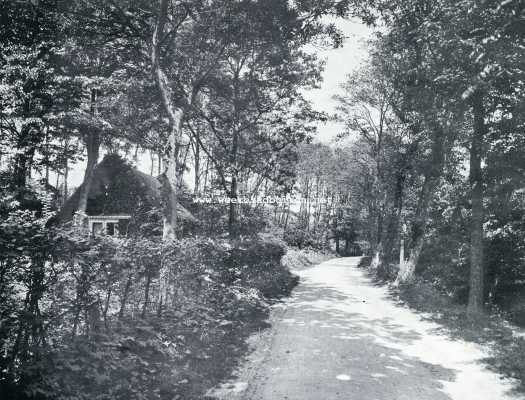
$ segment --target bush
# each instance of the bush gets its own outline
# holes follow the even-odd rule
[[[193,213],[200,222],[195,230],[195,234],[215,237],[225,237],[229,235],[228,228],[229,208],[228,204],[217,203],[201,204],[194,203],[189,205],[189,210]],[[238,213],[236,227],[237,235],[245,237],[256,237],[258,233],[267,228],[268,224],[268,219],[267,210],[254,208],[250,205],[242,204],[237,206]]]
[[[372,257],[370,256],[365,256],[361,258],[358,264],[358,268],[367,268],[371,265]]]
[[[289,227],[284,233],[284,239],[287,245],[301,249],[306,248],[310,248],[320,250],[324,249],[324,244],[319,241],[319,237],[312,232],[306,230],[302,228],[296,227]]]
[[[23,312],[25,293],[2,293],[2,318],[11,323],[2,325],[2,352],[2,374],[0,382],[0,394],[19,393],[19,399],[61,399],[66,400],[131,398],[136,399],[197,398],[231,370],[245,345],[243,340],[250,332],[263,326],[268,310],[267,300],[288,294],[298,280],[280,263],[285,251],[281,243],[258,238],[234,242],[201,238],[185,238],[168,244],[141,238],[87,237],[83,231],[61,230],[45,233],[45,269],[34,270],[35,260],[23,258],[24,247],[16,248],[18,258],[11,260],[10,268],[16,265],[40,273],[40,293],[33,299],[37,306],[32,313]],[[11,285],[32,294],[35,288],[30,285],[22,285],[25,274],[7,275]],[[18,332],[28,339],[28,346],[21,353],[14,340]],[[35,332],[35,326],[44,328]]]

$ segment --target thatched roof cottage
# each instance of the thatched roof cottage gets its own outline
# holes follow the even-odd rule
[[[160,233],[162,229],[161,209],[162,205],[161,192],[161,184],[157,178],[141,172],[131,166],[118,155],[112,154],[105,156],[103,160],[96,166],[92,183],[89,192],[86,212],[90,231],[94,234],[104,233],[112,235],[144,230],[153,233]],[[58,216],[59,223],[66,223],[72,220],[77,209],[81,188],[77,188],[64,204]],[[183,198],[178,207],[178,215],[183,225],[188,226],[196,223],[197,221],[184,205]]]

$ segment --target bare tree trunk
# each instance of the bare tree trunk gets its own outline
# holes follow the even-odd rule
[[[46,186],[50,184],[49,178],[50,179],[49,157],[49,129],[47,126],[45,136],[45,153],[44,157],[45,163],[45,178]]]
[[[86,141],[87,161],[83,182],[80,188],[79,199],[77,211],[82,217],[86,212],[88,199],[90,190],[94,175],[94,171],[98,161],[101,141],[99,131],[93,130],[87,133]],[[93,118],[96,114],[97,100],[97,89],[93,88],[91,91],[91,114]]]
[[[443,131],[440,127],[436,127],[433,138],[431,166],[426,171],[418,202],[418,205],[412,226],[412,234],[411,240],[412,244],[408,260],[401,266],[396,279],[397,282],[406,282],[412,280],[420,256],[424,245],[424,237],[426,232],[428,216],[432,197],[439,183],[443,169],[444,159],[444,151],[445,135]]]
[[[473,95],[474,128],[472,134],[470,149],[470,171],[469,176],[471,196],[472,211],[470,229],[470,281],[467,313],[471,316],[482,313],[484,304],[484,280],[485,274],[483,262],[483,221],[484,217],[483,200],[483,180],[481,164],[483,147],[483,142],[486,129],[484,120],[485,112],[483,104],[483,94],[478,92]]]
[[[17,145],[14,166],[14,184],[17,189],[22,189],[26,187],[26,183],[28,174],[28,171],[31,167],[29,161],[31,158],[29,153],[33,151],[31,143],[32,141],[31,127],[27,125],[22,128],[22,132],[20,133]]]
[[[119,319],[122,319],[124,315],[125,309],[131,287],[133,276],[131,273],[129,273],[121,300],[120,308],[118,316]]]
[[[177,167],[178,155],[181,144],[182,126],[184,113],[182,109],[175,106],[172,101],[173,97],[172,92],[165,74],[160,63],[161,42],[164,37],[165,26],[168,20],[167,15],[170,0],[160,0],[158,17],[152,40],[151,53],[151,57],[154,76],[161,98],[164,110],[167,114],[169,122],[169,129],[168,142],[165,147],[163,157],[164,170],[162,180],[164,204],[163,221],[163,239],[173,239],[176,237],[177,225],[177,197],[178,169]]]
[[[287,209],[285,218],[284,223],[283,229],[286,231],[288,224],[290,213],[290,208],[291,206],[289,202]]]
[[[33,122],[27,123],[27,122],[22,125],[17,138],[16,148],[14,152],[13,182],[14,188],[18,190],[18,195],[21,200],[24,197],[23,190],[26,186],[28,177],[32,168],[33,164],[35,150],[40,141],[40,128]],[[30,116],[32,106],[30,100],[26,99],[23,106],[24,112],[27,116]]]
[[[87,153],[87,163],[82,184],[80,188],[79,199],[77,211],[81,215],[86,213],[88,198],[94,175],[95,168],[98,162],[100,147],[100,142],[98,133],[93,132],[88,134],[86,145]]]
[[[240,131],[238,129],[240,104],[239,103],[239,82],[241,67],[240,69],[240,64],[236,66],[234,73],[234,79],[233,102],[234,110],[232,136],[232,144],[230,156],[230,164],[232,171],[230,190],[229,218],[228,225],[229,234],[230,238],[235,238],[238,236],[237,215],[238,182],[239,176],[239,172],[237,162],[237,157],[239,142]]]
[[[103,312],[103,318],[106,329],[108,328],[107,319],[107,315],[111,298],[112,292],[111,284],[112,283],[108,282],[108,286]]]
[[[206,193],[207,188],[208,184],[209,171],[209,167],[210,161],[208,157],[206,160],[206,165],[204,177],[203,188],[203,193]]]
[[[232,178],[230,189],[229,217],[228,221],[228,225],[229,233],[230,238],[235,238],[237,235],[237,223],[236,219],[237,205],[237,178],[236,173],[233,173]]]
[[[162,196],[164,204],[163,213],[163,240],[171,240],[176,238],[177,230],[177,204],[178,178],[177,174],[176,161],[178,157],[178,146],[175,142],[175,138],[172,133],[170,136],[170,147],[175,146],[174,152],[167,150],[171,153],[175,153],[174,157],[171,154],[166,157],[163,162],[164,170],[159,179],[162,185]]]
[[[145,295],[144,302],[141,314],[141,318],[145,318],[147,310],[147,308],[149,304],[149,297],[151,281],[152,276],[148,271],[146,278],[145,289]]]
[[[380,265],[381,260],[383,251],[382,244],[383,243],[379,242],[374,249],[374,250],[372,254],[372,258],[370,266],[370,268],[375,269]]]
[[[330,247],[330,241],[331,237],[330,230],[331,222],[333,217],[335,200],[335,193],[333,192],[330,194],[327,190],[326,196],[331,198],[330,199],[330,203],[328,204],[327,205],[325,209],[325,213],[322,219],[323,220],[323,224],[326,240],[326,247]]]
[[[200,146],[198,140],[194,140],[194,175],[195,173],[194,180],[194,193],[196,196],[199,192],[200,184]]]
[[[67,151],[69,146],[69,142],[70,141],[66,140],[64,146],[65,146],[66,154],[64,158],[64,179],[63,196],[64,202],[68,199],[69,195],[68,187],[69,169],[69,164],[67,155]]]
[[[409,259],[404,261],[400,266],[400,267],[396,280],[397,283],[405,282],[409,282],[413,280],[416,266],[423,248],[424,242],[424,236],[419,236],[411,249]]]
[[[385,270],[392,260],[394,248],[398,237],[399,230],[399,226],[403,204],[403,196],[405,177],[405,170],[403,167],[403,170],[399,171],[397,176],[392,207],[388,220],[384,242],[385,244],[383,258],[381,261],[381,265]]]
[[[304,206],[304,227],[308,232],[309,228],[309,220],[310,216],[309,209],[309,202],[310,182],[308,178],[307,178],[305,183],[306,189],[305,187]]]
[[[404,250],[404,238],[402,235],[400,238],[399,258],[399,263],[400,269],[403,264],[404,266],[405,261]]]
[[[376,243],[373,250],[371,263],[369,268],[377,269],[381,263],[383,255],[383,210],[379,207],[378,207],[376,239]]]
[[[153,176],[154,172],[155,159],[154,158],[154,154],[150,149],[150,159],[151,163],[150,168],[150,176]]]
[[[177,166],[177,176],[178,182],[177,180],[177,185],[178,189],[183,187],[184,180],[183,180],[186,167],[189,150],[190,145],[188,144],[185,148],[184,154]]]

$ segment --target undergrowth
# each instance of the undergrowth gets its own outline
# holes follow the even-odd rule
[[[29,249],[35,254],[36,233],[28,230],[27,239],[16,243],[5,237],[1,243],[7,250],[0,259],[0,266],[9,263],[19,268],[20,273],[9,275],[9,291],[0,292],[0,350],[0,398],[18,400],[112,400],[116,399],[145,400],[200,400],[205,392],[230,374],[246,348],[245,339],[254,332],[267,326],[269,302],[289,294],[298,281],[281,261],[286,249],[279,241],[256,238],[232,241],[203,238],[187,238],[168,243],[142,238],[88,237],[77,231],[60,231],[47,240],[47,233],[36,227],[36,231],[47,246],[42,246],[41,259],[28,257]]]

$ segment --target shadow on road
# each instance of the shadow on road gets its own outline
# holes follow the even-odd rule
[[[287,311],[276,330],[286,330],[286,335],[277,335],[271,363],[273,370],[266,372],[272,382],[272,372],[278,372],[279,380],[266,385],[272,392],[269,398],[283,396],[292,399],[319,399],[320,392],[325,391],[325,399],[337,399],[352,394],[350,398],[385,400],[397,399],[440,400],[451,399],[443,391],[443,381],[455,381],[455,371],[436,364],[431,364],[403,354],[401,348],[422,339],[420,334],[394,322],[391,318],[370,319],[366,314],[352,311],[356,304],[363,303],[366,310],[366,301],[340,292],[332,288],[314,284],[306,284],[298,288],[293,298],[287,305]]]

